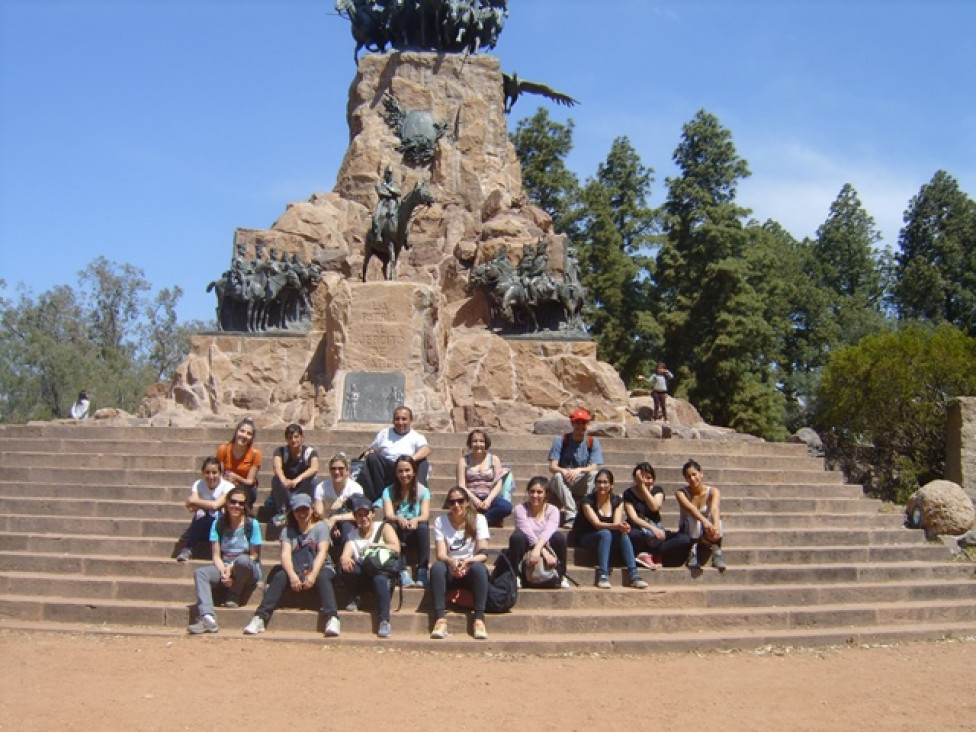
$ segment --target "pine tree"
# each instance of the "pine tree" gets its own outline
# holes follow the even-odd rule
[[[839,343],[850,344],[885,328],[882,306],[884,290],[880,255],[874,246],[881,240],[873,218],[865,211],[853,186],[845,184],[831,206],[827,219],[818,229],[813,249],[812,272],[821,286],[831,293],[831,310],[837,323]]]
[[[515,132],[509,135],[521,163],[523,185],[531,201],[552,216],[555,232],[570,233],[576,216],[580,192],[579,183],[575,174],[566,167],[565,160],[573,147],[573,121],[569,120],[565,125],[552,121],[545,109],[539,108],[533,117],[519,121]]]
[[[708,421],[768,437],[782,437],[783,399],[777,390],[770,356],[775,347],[775,331],[764,319],[766,305],[755,285],[746,256],[752,237],[741,221],[749,212],[735,204],[737,183],[749,174],[747,162],[738,156],[730,132],[721,126],[716,117],[702,110],[683,128],[682,139],[672,157],[681,175],[667,180],[669,191],[664,207],[664,242],[658,254],[656,275],[668,366],[676,375],[677,394],[687,396]]]
[[[955,179],[940,169],[911,201],[904,215],[905,225],[899,236],[900,251],[896,256],[893,301],[900,318],[952,323],[971,335],[976,336],[976,203],[960,190]]]
[[[598,344],[600,358],[612,364],[626,381],[642,372],[659,342],[660,332],[651,310],[650,289],[651,261],[648,254],[655,228],[655,213],[647,204],[654,172],[643,165],[627,137],[614,140],[606,161],[600,164],[595,177],[587,182],[582,195],[583,208],[579,234],[575,237],[580,255],[582,280],[588,291],[587,321]]]

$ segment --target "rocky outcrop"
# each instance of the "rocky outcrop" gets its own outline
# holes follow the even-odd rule
[[[910,524],[924,529],[929,537],[948,535],[959,536],[973,528],[976,518],[973,503],[958,484],[944,480],[935,480],[922,487],[911,496],[906,505],[906,513]]]

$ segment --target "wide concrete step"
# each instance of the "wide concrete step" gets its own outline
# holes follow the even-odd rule
[[[817,557],[819,563],[798,564],[787,562],[779,564],[750,565],[744,562],[732,563],[724,574],[707,568],[702,574],[692,573],[683,567],[641,571],[642,576],[655,588],[676,589],[749,586],[761,598],[762,586],[848,584],[853,588],[865,584],[888,582],[901,585],[936,582],[960,582],[973,587],[972,573],[958,563],[935,564],[899,556],[890,560],[832,561],[822,556]],[[0,555],[3,577],[64,577],[73,582],[90,582],[94,586],[121,580],[142,585],[147,598],[166,599],[152,594],[161,583],[172,582],[191,587],[194,569],[210,563],[202,559],[180,564],[170,559],[106,556],[79,556],[6,551]],[[593,584],[595,574],[592,565],[569,567],[568,574],[581,584],[577,591],[587,591]],[[265,557],[263,563],[267,574],[276,563],[277,558]],[[622,581],[624,572],[618,568],[611,570],[615,581]],[[730,562],[736,556],[730,552]]]
[[[652,586],[646,591],[637,591],[621,586],[622,577],[617,573],[615,590],[600,590],[587,583],[568,590],[521,590],[517,610],[587,610],[595,612],[623,608],[651,610],[669,609],[833,605],[847,603],[888,603],[950,599],[976,599],[976,582],[964,575],[943,578],[911,577],[896,582],[820,583],[792,583],[759,587],[744,581],[745,573],[739,572],[724,576],[722,584],[698,582],[681,570],[642,573]],[[183,576],[161,575],[164,566],[149,568],[134,562],[106,560],[102,564],[116,573],[97,575],[96,559],[75,563],[68,561],[50,571],[37,568],[15,567],[0,572],[0,594],[17,595],[29,587],[31,594],[59,598],[77,598],[158,602],[193,602],[193,567],[179,566]],[[407,611],[426,612],[430,609],[429,592],[409,587],[404,593],[404,607]],[[340,582],[336,582],[337,593],[344,602],[346,596]]]
[[[83,468],[52,465],[49,457],[46,462],[35,465],[17,464],[3,468],[4,480],[25,483],[56,483],[110,486],[127,485],[188,486],[199,476],[199,466],[174,470],[167,468],[136,468],[129,465],[117,468],[93,467]],[[707,471],[708,482],[720,486],[747,483],[782,485],[797,481],[814,485],[842,485],[842,477],[838,474],[813,470],[802,471],[755,468],[719,468]],[[658,484],[677,487],[683,484],[679,469],[658,471]],[[543,465],[538,465],[529,470],[514,469],[514,474],[520,487],[534,475],[548,475]],[[432,467],[431,480],[454,481],[454,466],[439,466],[435,463]],[[629,469],[619,470],[615,474],[622,487],[629,484]],[[270,485],[271,473],[270,465],[258,474],[261,481]]]
[[[132,451],[126,443],[112,442],[103,444],[78,441],[76,445],[61,443],[60,461],[81,468],[100,467],[110,469],[132,468],[198,471],[203,459],[215,453],[216,446],[193,443],[165,443],[145,444]],[[823,460],[800,455],[762,455],[717,454],[697,456],[699,462],[706,461],[708,474],[717,469],[767,469],[823,472]],[[0,468],[43,465],[50,462],[51,450],[41,448],[36,441],[26,441],[0,440]],[[548,448],[542,450],[522,445],[500,452],[493,446],[492,452],[514,469],[523,466],[546,467]],[[647,452],[631,449],[604,450],[605,464],[632,470],[634,464],[649,460]],[[675,473],[680,478],[680,469],[687,457],[666,455],[654,463],[656,472],[662,470]],[[434,444],[431,462],[439,466],[454,467],[462,452],[453,450],[438,451]],[[317,448],[321,462],[326,462],[334,454],[345,451],[332,448],[322,449]],[[270,467],[271,459],[276,445],[261,450]],[[348,453],[354,457],[358,452]],[[140,443],[130,443],[134,447]]]
[[[27,496],[35,498],[79,498],[129,501],[150,499],[156,501],[181,505],[189,493],[193,480],[163,486],[152,484],[131,484],[107,487],[98,484],[60,483],[35,482],[30,484],[29,491],[25,491],[25,485],[18,481],[5,480],[0,476],[0,497],[15,498]],[[865,498],[860,486],[848,484],[835,485],[794,482],[787,484],[771,484],[743,483],[721,486],[723,497],[778,498],[797,498],[815,496],[819,498]],[[435,477],[429,483],[435,500],[442,499],[454,484],[453,479]],[[672,498],[677,485],[667,486],[662,485],[666,494],[666,505]],[[520,486],[514,495],[515,502],[524,499],[522,492],[524,486]],[[258,492],[265,496],[270,489],[265,485]],[[618,492],[626,488],[626,483],[617,486]]]
[[[905,600],[888,603],[849,603],[768,607],[646,607],[516,608],[516,612],[487,616],[489,631],[516,636],[587,635],[595,633],[630,634],[757,631],[762,630],[831,629],[923,623],[976,623],[976,605],[969,596],[958,599]],[[107,623],[185,627],[196,614],[192,602],[171,604],[142,602],[137,598],[60,598],[33,593],[26,596],[7,592],[0,599],[0,617],[61,622],[91,622],[95,612]],[[322,619],[314,610],[283,608],[276,612],[268,627],[275,630],[321,631]],[[395,632],[422,637],[429,632],[430,616],[426,609],[413,610],[406,605],[391,617]],[[375,616],[365,609],[355,612],[339,611],[345,632],[368,634],[374,631]],[[226,628],[243,628],[253,613],[259,597],[253,597],[247,608],[217,609],[218,621]],[[461,633],[469,620],[465,614],[448,613],[452,632]],[[627,592],[654,595],[647,591],[628,590]]]
[[[151,444],[158,441],[181,442],[202,445],[206,451],[232,438],[233,427],[167,428],[112,426],[89,422],[84,424],[36,423],[25,425],[0,425],[0,443],[9,440],[41,440],[59,447],[58,441],[82,441],[94,444],[103,441]],[[752,455],[807,455],[806,446],[799,444],[764,442],[760,440],[645,440],[600,436],[602,446],[608,450],[638,450],[651,455],[675,455],[686,459],[691,452],[702,455],[721,454]],[[342,450],[351,456],[358,454],[371,442],[377,430],[388,425],[378,425],[355,430],[305,430],[306,442],[332,454],[331,450]],[[500,452],[509,449],[528,448],[548,451],[555,435],[495,433],[491,431],[492,449]],[[435,448],[460,452],[465,447],[466,433],[435,433],[418,426]],[[254,441],[258,448],[269,451],[284,443],[283,430],[259,430]]]
[[[465,618],[449,614],[448,623],[451,634],[444,640],[430,640],[425,634],[407,635],[402,633],[395,615],[393,621],[394,637],[380,640],[371,632],[354,632],[345,625],[339,638],[324,638],[319,631],[285,630],[275,626],[259,636],[242,636],[242,626],[223,624],[219,633],[189,637],[183,628],[155,624],[131,625],[93,621],[65,622],[8,618],[0,618],[0,629],[12,631],[167,638],[180,643],[220,643],[226,641],[256,643],[281,642],[367,648],[372,650],[450,654],[495,654],[563,657],[567,654],[631,655],[742,650],[773,651],[784,646],[793,648],[872,645],[971,638],[976,634],[976,623],[915,623],[895,625],[820,629],[812,628],[781,630],[737,630],[624,634],[610,633],[533,635],[501,633],[488,622],[490,639],[476,642],[470,635],[470,624]]]

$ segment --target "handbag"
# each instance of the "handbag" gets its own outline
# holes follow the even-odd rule
[[[558,587],[561,582],[561,577],[555,564],[551,564],[543,557],[534,566],[530,568],[525,558],[522,559],[519,569],[524,582],[528,586],[536,588],[551,588]],[[552,551],[548,544],[547,548]]]
[[[370,546],[362,553],[361,564],[363,572],[370,577],[382,574],[392,577],[398,577],[400,572],[400,556],[386,545]],[[376,544],[386,522],[381,522],[373,536],[372,543]]]

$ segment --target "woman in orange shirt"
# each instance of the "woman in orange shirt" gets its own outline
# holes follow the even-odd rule
[[[252,445],[256,434],[255,426],[252,418],[244,418],[238,423],[232,440],[219,446],[216,452],[216,456],[222,466],[224,473],[224,478],[235,485],[245,488],[248,494],[248,503],[249,507],[253,505],[257,498],[258,479],[257,474],[262,461],[261,451]]]

